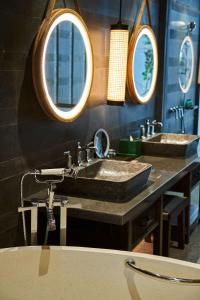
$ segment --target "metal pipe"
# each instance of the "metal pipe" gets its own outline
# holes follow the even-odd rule
[[[21,206],[23,209],[24,205],[24,198],[23,190],[24,178],[25,180],[26,176],[31,175],[35,175],[37,171],[38,172],[40,171],[36,170],[35,171],[31,171],[27,172],[22,176],[20,184],[20,196]],[[26,247],[28,245],[27,238],[26,224],[25,219],[25,212],[26,211],[22,210],[22,224],[23,228],[24,242]]]

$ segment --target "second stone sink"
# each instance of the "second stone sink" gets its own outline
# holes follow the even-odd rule
[[[197,152],[197,148],[199,140],[199,137],[195,135],[184,134],[162,133],[161,134],[157,134],[153,137],[147,139],[142,142],[142,151],[144,155],[152,155],[174,157],[187,157],[193,155]]]
[[[100,199],[105,201],[120,202],[125,202],[138,193],[143,189],[148,180],[150,174],[151,168],[151,164],[142,163],[135,161],[127,162],[123,161],[109,160],[98,160],[98,161],[86,167],[79,170],[76,178],[69,177],[65,177],[65,181],[58,185],[57,192],[68,195],[85,197],[89,198]]]

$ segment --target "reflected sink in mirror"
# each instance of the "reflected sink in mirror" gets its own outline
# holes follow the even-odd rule
[[[160,133],[162,134],[157,134],[154,136],[143,141],[142,142],[142,151],[144,155],[150,155],[174,157],[187,157],[193,155],[197,153],[197,148],[199,140],[199,137],[196,135],[181,134],[165,133]]]
[[[75,196],[88,197],[86,198],[98,199],[106,201],[119,202],[126,202],[130,200],[130,198],[139,193],[144,187],[147,184],[151,169],[151,165],[146,163],[142,163],[135,161],[128,162],[124,161],[108,160],[99,160],[86,167],[79,170],[76,179],[69,177],[65,177],[64,181],[58,185],[57,193]]]

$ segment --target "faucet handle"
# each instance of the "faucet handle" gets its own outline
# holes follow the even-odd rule
[[[170,107],[169,110],[169,112],[175,112],[175,107]]]
[[[146,125],[149,125],[150,124],[150,120],[148,118],[146,121]]]
[[[86,146],[86,149],[89,149],[87,148],[91,149],[95,149],[94,142],[95,141],[93,141],[89,142]]]
[[[155,120],[153,120],[152,123],[154,125],[159,125],[161,128],[163,125],[163,123]]]
[[[77,144],[77,149],[81,151],[82,150],[84,150],[85,151],[87,147],[88,146],[81,146],[81,142],[78,141]]]
[[[64,155],[70,155],[70,150],[66,151],[64,151]]]

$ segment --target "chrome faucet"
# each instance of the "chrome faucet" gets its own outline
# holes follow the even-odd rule
[[[94,152],[96,148],[94,145],[94,142],[92,141],[85,146],[81,146],[80,142],[78,142],[77,153],[77,160],[78,166],[84,166],[85,163],[90,163],[94,158]]]
[[[159,122],[155,120],[152,121],[152,127],[153,125],[151,135],[154,135],[155,133],[155,127],[158,126],[161,128],[163,127],[163,123],[161,122]]]
[[[38,221],[37,223],[38,209],[45,206],[47,214],[47,223],[44,244],[47,244],[49,232],[56,230],[56,223],[54,215],[54,206],[60,207],[60,213],[61,211],[60,219],[61,217],[60,226],[60,241],[61,245],[66,245],[66,214],[61,212],[66,210],[68,204],[68,200],[62,199],[55,199],[55,192],[56,184],[63,182],[66,176],[71,175],[71,170],[77,170],[74,168],[70,169],[62,168],[55,169],[47,169],[35,170],[29,171],[22,176],[20,185],[21,205],[18,209],[18,212],[22,213],[22,217],[23,231],[25,244],[27,247],[28,243],[27,232],[25,216],[25,212],[31,212],[31,245],[37,245],[37,235]],[[48,184],[48,191],[47,196],[43,199],[35,199],[30,201],[30,205],[27,205],[27,200],[24,196],[24,181],[27,176],[34,176],[35,182],[39,184]],[[65,234],[62,233],[65,232]]]
[[[94,159],[94,152],[96,148],[94,145],[94,142],[93,141],[89,143],[86,145],[86,159],[87,163],[92,162]]]
[[[77,160],[78,166],[82,166],[84,164],[85,158],[83,158],[83,154],[85,157],[85,148],[81,146],[80,142],[78,142],[77,147]]]
[[[170,113],[175,113],[175,120],[178,120],[178,118],[181,122],[181,133],[185,133],[184,118],[184,106],[173,106],[175,107],[170,107],[169,110]]]
[[[181,115],[180,111],[181,107],[175,106],[173,108],[172,106],[169,110],[170,112],[174,112],[175,114],[175,118],[177,121],[180,117],[181,119]]]
[[[144,125],[140,125],[140,137],[141,139],[145,139],[154,135],[155,135],[155,128],[156,126],[160,126],[160,128],[164,126],[163,125],[162,122],[158,122],[155,120],[153,120],[151,124],[149,120],[146,120],[146,124]]]
[[[184,134],[185,132],[184,117],[184,109],[182,106],[180,111],[181,125],[181,133]]]

